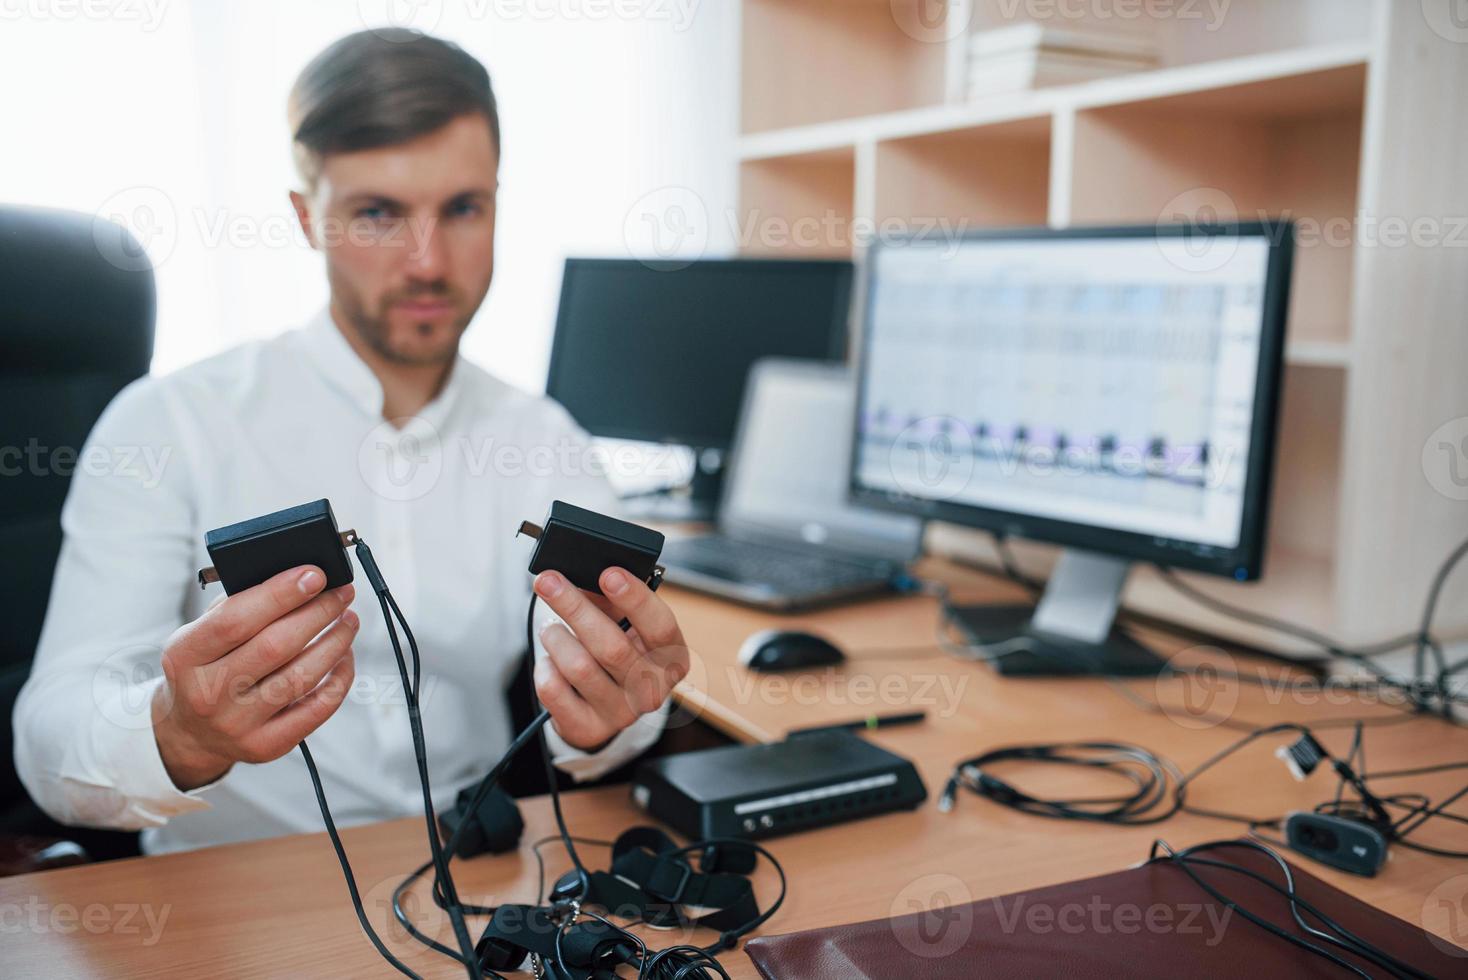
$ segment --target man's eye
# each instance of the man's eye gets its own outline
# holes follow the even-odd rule
[[[384,208],[380,206],[367,206],[357,210],[354,217],[371,221],[380,221],[385,220],[390,217],[389,212]]]
[[[483,208],[479,203],[472,201],[457,202],[450,206],[449,211],[450,216],[473,216],[483,213]]]

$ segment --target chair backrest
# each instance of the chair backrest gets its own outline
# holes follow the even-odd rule
[[[19,690],[29,672],[47,605],[61,538],[60,511],[87,435],[104,408],[123,386],[147,373],[152,354],[156,303],[153,269],[137,241],[121,226],[84,213],[0,205],[0,556],[0,744],[0,801],[21,791],[14,770],[10,716]]]

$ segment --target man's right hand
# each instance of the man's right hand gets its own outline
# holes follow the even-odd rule
[[[154,732],[162,760],[175,785],[186,792],[223,776],[235,762],[262,763],[284,756],[335,712],[350,690],[356,671],[351,646],[360,621],[348,607],[355,593],[352,584],[321,594],[326,579],[319,567],[303,566],[281,573],[259,585],[226,598],[174,633],[161,655],[165,682],[157,689],[151,706]]]

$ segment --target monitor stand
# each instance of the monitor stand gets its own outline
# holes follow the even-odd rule
[[[671,523],[710,523],[715,521],[724,478],[723,453],[717,450],[693,448],[695,464],[689,483],[647,494],[626,498],[622,502],[623,512],[628,518]]]
[[[993,664],[999,673],[1009,676],[1149,676],[1158,673],[1164,661],[1115,625],[1114,620],[1130,564],[1127,560],[1068,548],[1061,555],[1038,606],[970,606],[951,609],[953,620],[976,645],[999,647]]]

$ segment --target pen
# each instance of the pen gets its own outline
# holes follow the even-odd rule
[[[887,715],[870,715],[858,720],[827,725],[809,727],[791,730],[786,737],[834,731],[844,731],[869,730],[918,723],[926,719],[926,711],[913,712]]]

